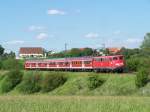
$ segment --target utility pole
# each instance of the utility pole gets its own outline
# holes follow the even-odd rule
[[[106,56],[106,47],[104,42],[102,45],[103,55]]]
[[[102,44],[102,49],[105,50],[106,48],[105,43]]]
[[[65,43],[65,54],[67,51],[67,45],[69,44]]]
[[[67,50],[67,45],[69,44],[65,43],[65,66],[67,66],[66,62],[67,64],[67,56],[66,58]],[[67,68],[64,70],[67,71]]]

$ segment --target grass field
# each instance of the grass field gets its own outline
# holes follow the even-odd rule
[[[12,90],[9,92],[4,94],[0,94],[0,112],[150,112],[150,97],[146,97],[146,96],[150,96],[150,83],[149,83],[144,87],[140,89],[137,89],[135,85],[135,75],[131,74],[102,74],[76,72],[68,72],[64,74],[67,78],[67,82],[63,85],[47,93],[43,93],[39,92],[29,95],[24,95],[18,92],[17,87],[19,84]],[[100,78],[105,79],[105,83],[101,86],[93,90],[89,90],[87,86],[87,81],[88,75],[98,75],[99,77]],[[0,81],[0,85],[4,78],[3,76],[5,72],[1,72]],[[50,72],[38,72],[38,73],[43,75]],[[26,70],[24,75],[28,75]]]
[[[135,85],[135,75],[133,74],[121,74],[101,73],[83,72],[60,72],[58,73],[62,73],[67,77],[67,81],[61,86],[53,90],[46,93],[46,94],[56,96],[56,95],[59,96],[59,95],[64,96],[70,96],[74,95],[79,96],[150,96],[150,83],[148,83],[145,87],[138,89]],[[105,80],[104,84],[99,87],[93,90],[89,90],[88,86],[87,85],[87,79],[89,75],[98,75],[99,78]],[[39,74],[44,76],[46,74],[52,73],[54,72],[36,71],[24,71],[24,76],[29,76],[28,72],[29,73],[32,73],[29,75],[36,74],[34,75]],[[17,87],[21,84],[19,84],[8,93],[5,93],[11,95],[15,95],[22,94],[18,91]],[[0,94],[2,94],[1,91],[1,83],[3,82],[5,73],[6,72],[0,71]],[[37,94],[41,94],[40,90]],[[57,76],[57,71],[56,74]]]
[[[28,95],[30,96],[1,96],[0,99],[0,112],[149,112],[150,110],[150,98],[146,97],[110,97],[106,96],[100,97],[93,97],[87,96],[89,97],[75,96],[67,96],[69,97],[63,96],[48,96],[42,95],[36,96],[32,96]]]

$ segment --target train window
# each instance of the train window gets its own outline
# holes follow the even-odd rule
[[[65,62],[66,67],[68,64],[69,66],[69,62]]]
[[[101,58],[96,58],[95,61],[101,61],[103,59]]]
[[[109,58],[109,61],[112,61],[112,58]]]
[[[91,64],[91,61],[85,61],[84,64]]]
[[[55,65],[57,63],[53,62],[48,63],[51,65]]]
[[[109,62],[109,58],[105,58],[105,61],[108,62]]]
[[[105,58],[101,58],[101,61],[104,62],[105,60]]]
[[[63,62],[58,62],[59,65],[63,65]]]
[[[113,57],[113,60],[118,60],[118,58],[117,57]]]
[[[30,63],[26,63],[26,66],[30,66]]]
[[[119,59],[122,60],[123,60],[123,56],[120,56]]]

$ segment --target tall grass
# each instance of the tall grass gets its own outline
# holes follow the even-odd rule
[[[0,112],[149,112],[150,110],[150,98],[146,98],[128,97],[62,97],[55,97],[43,96],[39,95],[41,96],[6,96],[0,97]]]
[[[150,83],[149,83],[144,87],[140,88],[140,89],[136,87],[135,82],[136,77],[132,74],[104,74],[98,73],[100,74],[95,73],[71,72],[46,72],[34,71],[36,72],[29,71],[25,71],[22,79],[21,82],[16,85],[10,90],[9,94],[30,94],[35,93],[42,94],[42,92],[43,92],[50,95],[84,95],[89,96],[87,95],[102,96],[133,96],[135,95],[150,96],[150,91],[149,93],[150,87]],[[7,75],[8,72],[4,73],[6,74],[0,75],[0,91],[2,91],[3,80],[4,82],[9,82],[11,81],[4,81]]]
[[[1,86],[0,84],[1,92],[2,93],[6,93],[12,90],[22,81],[23,73],[21,71],[17,70],[12,70],[5,74],[5,77],[2,77]]]
[[[40,90],[40,82],[42,78],[40,77],[43,77],[39,74],[31,72],[32,73],[27,73],[26,76],[24,76],[23,80],[20,85],[17,86],[17,89],[20,93],[29,94],[37,92],[41,91]]]

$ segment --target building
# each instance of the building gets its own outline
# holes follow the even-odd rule
[[[21,47],[19,51],[19,58],[23,59],[23,58],[27,59],[25,58],[42,58],[46,57],[46,53],[44,49],[40,47]]]
[[[121,48],[107,48],[110,53],[115,54],[121,51]]]

